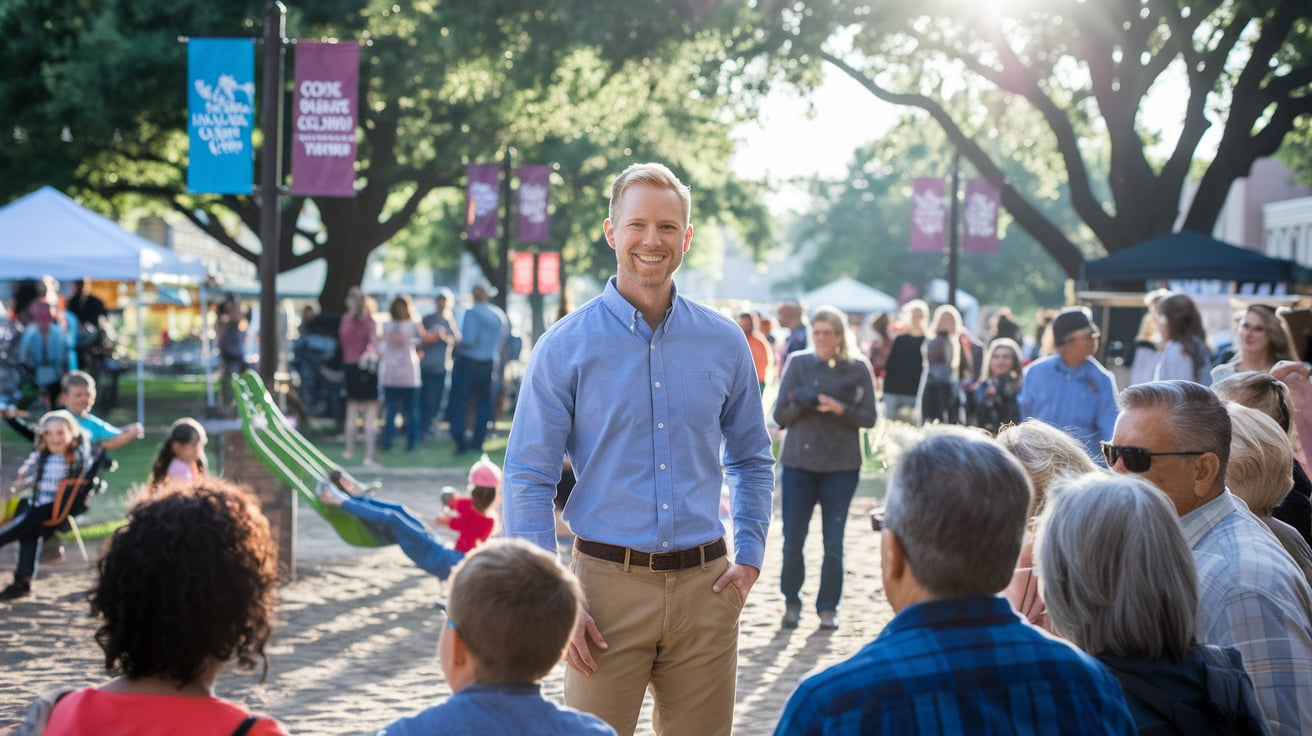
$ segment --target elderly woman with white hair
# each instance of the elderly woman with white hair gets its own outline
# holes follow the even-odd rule
[[[1196,636],[1199,583],[1193,557],[1170,501],[1156,487],[1138,476],[1096,473],[1063,483],[1040,523],[1036,553],[1041,591],[1056,632],[1098,659],[1119,679],[1140,734],[1268,733],[1238,649],[1199,644]]]
[[[1273,516],[1273,509],[1285,498],[1292,483],[1292,450],[1286,434],[1275,421],[1261,411],[1231,402],[1226,407],[1232,422],[1231,453],[1226,475],[1226,485],[1231,492],[1243,499],[1253,513],[1266,525],[1312,584],[1312,549],[1295,528]]]

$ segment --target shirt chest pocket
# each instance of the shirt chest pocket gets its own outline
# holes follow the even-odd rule
[[[727,397],[727,388],[724,381],[711,372],[690,371],[682,377],[683,409],[682,421],[689,429],[702,434],[720,433],[720,414]]]

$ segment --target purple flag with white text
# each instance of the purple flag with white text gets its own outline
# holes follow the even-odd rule
[[[541,243],[548,242],[550,238],[550,223],[548,211],[550,166],[545,165],[521,165],[518,170],[519,178],[516,233],[518,241],[526,243]]]
[[[940,177],[918,177],[913,180],[913,194],[911,205],[910,252],[942,252],[944,248],[947,216],[947,203],[944,193],[944,179]]]
[[[292,120],[292,195],[355,197],[354,180],[355,174],[357,109],[359,66],[359,46],[357,42],[326,43],[299,41],[295,51],[296,68]]]
[[[467,194],[467,208],[465,224],[466,238],[471,241],[483,241],[495,238],[497,233],[499,194],[498,180],[500,167],[495,164],[470,164],[467,168],[468,185]]]
[[[1000,191],[985,179],[972,179],[967,182],[963,210],[963,231],[962,252],[973,253],[992,254],[998,251],[997,227],[1000,203]]]

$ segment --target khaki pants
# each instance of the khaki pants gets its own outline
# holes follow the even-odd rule
[[[569,706],[597,715],[622,735],[634,733],[646,688],[650,687],[654,700],[653,725],[657,734],[731,734],[736,683],[738,622],[744,602],[734,586],[726,586],[718,595],[710,587],[729,566],[727,557],[700,566],[672,572],[659,572],[598,559],[575,551],[571,567],[580,580],[587,598],[589,610],[609,648],[605,650],[591,647],[598,668],[589,678],[568,667],[565,679],[565,700]]]

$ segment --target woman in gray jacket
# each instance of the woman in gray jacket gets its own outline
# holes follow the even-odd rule
[[[874,426],[877,416],[871,369],[863,356],[851,347],[846,316],[836,308],[826,306],[818,308],[812,316],[813,350],[792,354],[785,368],[773,417],[787,431],[782,452],[782,509],[784,536],[781,587],[787,605],[781,626],[794,629],[800,622],[801,606],[800,591],[805,575],[803,548],[815,505],[820,504],[824,550],[816,608],[822,629],[837,629],[837,610],[843,583],[843,541],[845,522],[863,461],[860,429]]]

